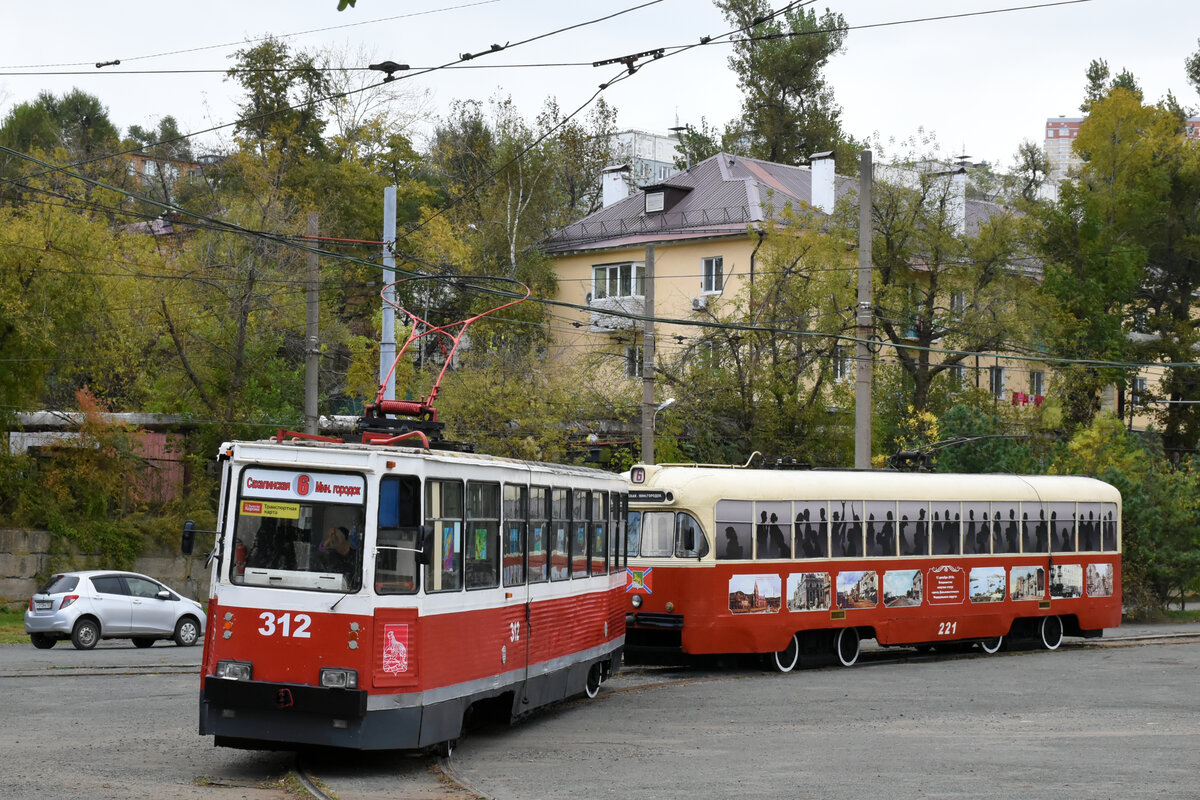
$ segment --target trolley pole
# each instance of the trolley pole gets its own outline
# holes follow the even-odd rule
[[[654,394],[655,372],[655,339],[654,318],[655,314],[654,279],[655,249],[653,245],[648,245],[645,254],[644,283],[643,364],[641,450],[643,464],[655,464],[654,445],[654,419],[655,409]],[[635,275],[631,275],[631,280],[635,282]]]
[[[384,201],[383,248],[383,299],[380,348],[380,370],[379,375],[381,385],[386,380],[384,399],[395,400],[395,376],[391,369],[395,356],[396,349],[395,336],[395,313],[394,309],[395,291],[393,285],[395,277],[396,204],[397,200],[396,187],[385,187]]]
[[[315,248],[307,254],[307,264],[305,376],[305,432],[309,434],[317,434],[319,425],[318,408],[319,338],[318,325],[319,319],[318,292],[319,273],[318,254],[314,251],[317,245],[314,239],[309,239],[310,247]],[[307,235],[315,238],[319,232],[319,214],[310,212],[307,218]]]
[[[872,354],[868,343],[873,332],[872,268],[872,152],[864,149],[861,154],[859,192],[859,257],[856,319],[857,329],[855,398],[855,444],[854,467],[858,469],[869,469],[871,464],[872,418]]]

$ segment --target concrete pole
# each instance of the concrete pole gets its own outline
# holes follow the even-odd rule
[[[305,373],[305,433],[318,434],[318,413],[319,333],[318,329],[319,313],[318,299],[319,293],[319,274],[318,255],[314,250],[307,255],[306,328]],[[307,219],[307,235],[315,238],[319,232],[319,214],[309,213]],[[310,246],[315,248],[318,243],[310,239]]]
[[[653,320],[655,315],[654,280],[654,271],[655,249],[653,245],[648,245],[645,252],[644,287],[643,357],[641,460],[643,464],[654,464],[654,422],[655,406],[654,395],[655,373],[655,329]],[[636,285],[636,276],[631,274],[631,279]]]
[[[871,465],[872,418],[872,355],[868,342],[873,333],[872,264],[872,193],[873,187],[871,150],[861,152],[859,191],[859,253],[857,307],[857,328],[855,402],[855,444],[854,467],[858,469],[869,469]]]
[[[396,356],[395,327],[395,313],[393,304],[395,300],[395,291],[391,285],[395,280],[396,208],[397,200],[396,187],[385,187],[383,231],[383,283],[385,287],[382,314],[380,349],[380,383],[387,381],[383,399],[395,400],[395,378],[392,366]]]

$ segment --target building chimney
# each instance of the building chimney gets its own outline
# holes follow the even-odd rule
[[[630,168],[627,164],[608,166],[602,172],[602,194],[603,206],[607,207],[629,196],[630,192],[629,178]]]
[[[949,217],[955,226],[959,235],[966,235],[966,197],[967,171],[965,167],[960,167],[951,173],[950,180],[949,195],[947,199],[947,208]]]
[[[833,212],[835,204],[835,163],[833,151],[813,153],[811,157],[811,205],[816,209],[828,214]]]

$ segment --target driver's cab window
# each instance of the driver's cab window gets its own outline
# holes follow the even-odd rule
[[[675,556],[683,558],[701,558],[707,555],[709,551],[708,542],[698,522],[688,513],[680,512],[676,514],[675,539]]]
[[[418,587],[418,572],[417,550],[421,547],[420,526],[420,481],[414,476],[385,476],[380,482],[378,519],[374,579],[374,587],[377,594],[414,594]]]

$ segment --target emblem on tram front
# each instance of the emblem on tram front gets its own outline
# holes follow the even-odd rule
[[[405,624],[390,624],[385,626],[385,642],[382,667],[385,672],[396,674],[407,672],[409,667],[408,658],[408,632],[409,626]]]
[[[627,567],[627,579],[626,592],[635,591],[643,591],[648,594],[653,594],[651,582],[651,574],[654,568],[646,568],[642,569]]]

